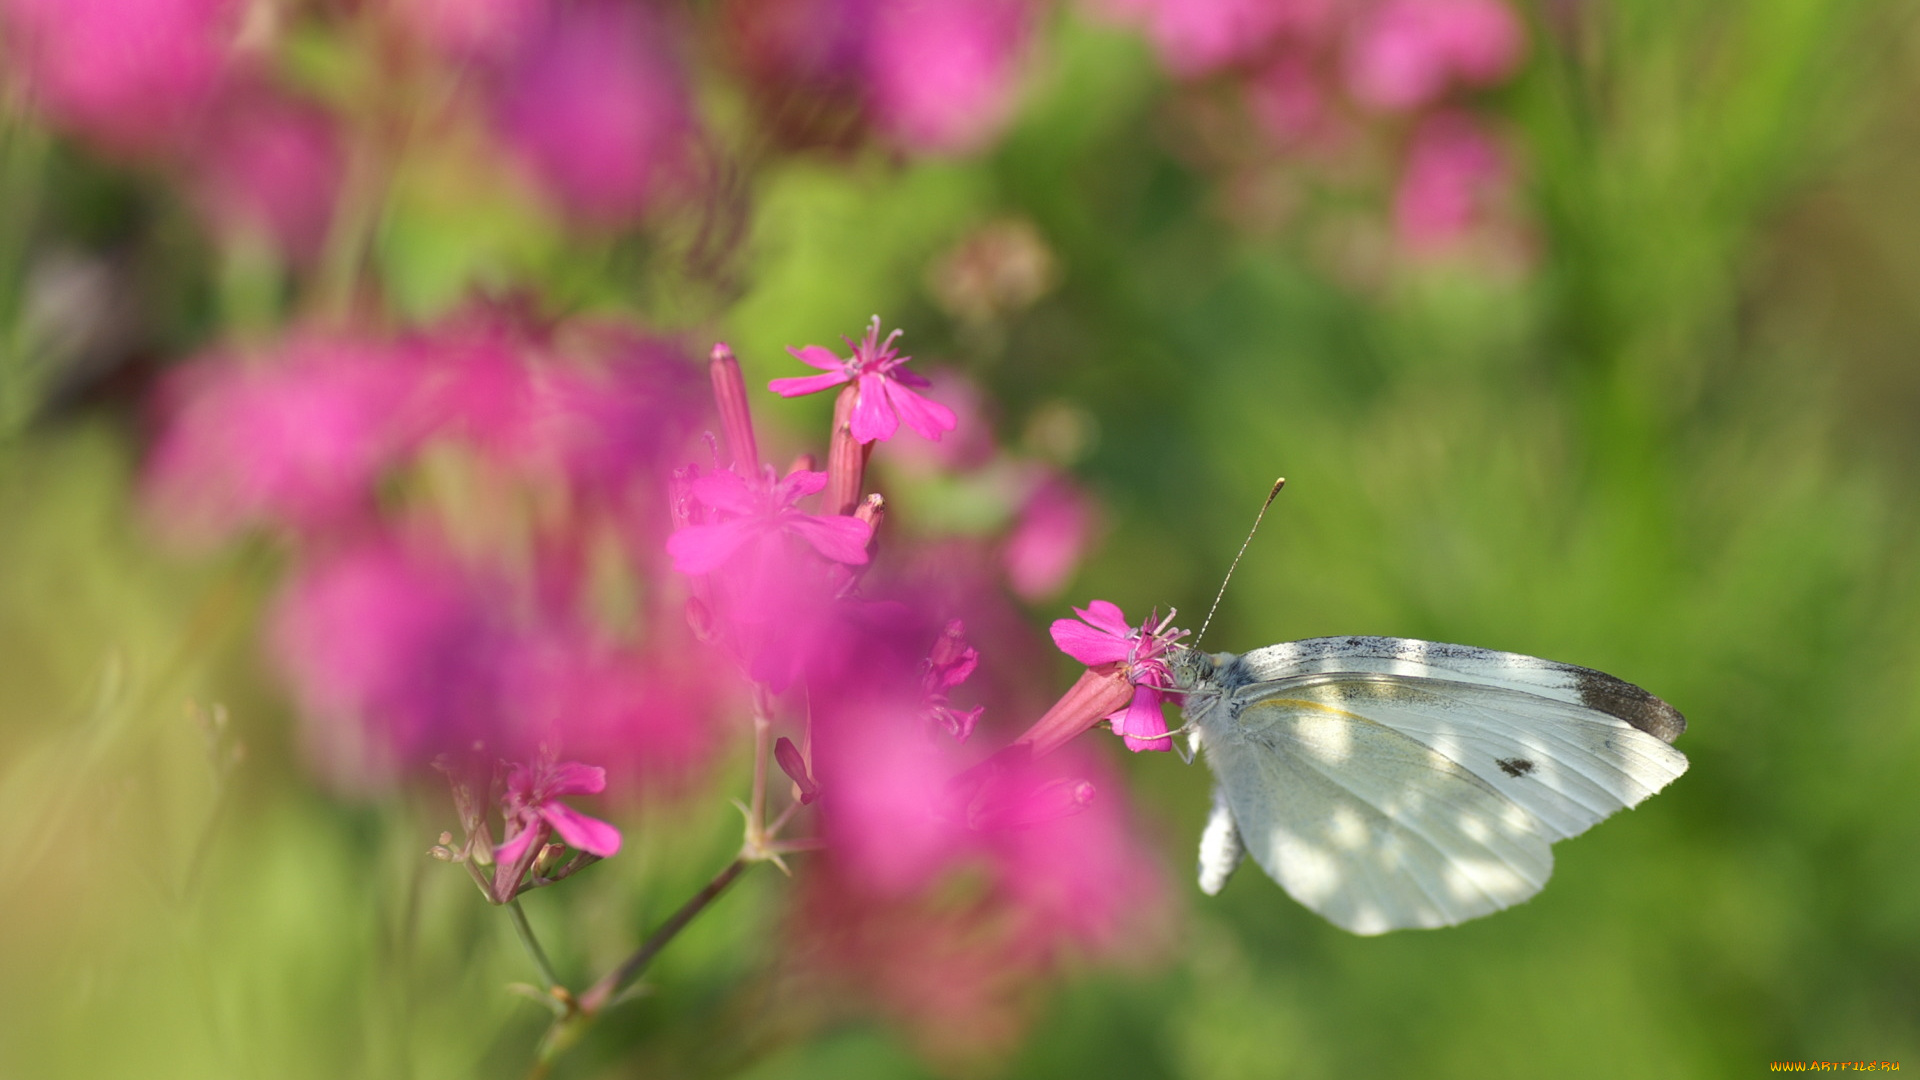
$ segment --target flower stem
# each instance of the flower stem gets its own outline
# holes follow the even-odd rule
[[[517,898],[508,901],[505,905],[515,929],[523,945],[539,969],[546,989],[552,991],[559,983],[548,958],[533,931]]]
[[[680,932],[727,889],[752,862],[743,857],[737,857],[648,937],[633,954],[582,994],[579,1000],[580,1011],[590,1016],[602,1009],[613,997],[642,972],[651,961]]]
[[[753,778],[747,827],[747,846],[753,848],[763,845],[766,837],[764,826],[765,816],[767,767],[771,744],[770,735],[772,723],[770,703],[763,687],[756,686],[754,692],[754,747]]]

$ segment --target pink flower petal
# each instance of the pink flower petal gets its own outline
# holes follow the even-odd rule
[[[538,836],[546,831],[537,825],[522,826],[515,835],[506,842],[495,849],[495,860],[497,864],[510,866],[518,862]]]
[[[952,410],[917,393],[896,381],[900,372],[896,372],[896,379],[884,383],[886,393],[893,408],[911,429],[929,440],[938,441],[943,432],[954,430],[957,425],[957,420]]]
[[[1059,619],[1052,624],[1050,632],[1055,644],[1065,653],[1084,664],[1095,665],[1127,659],[1131,646],[1127,640],[1099,631],[1073,619]]]
[[[606,773],[604,768],[575,762],[564,762],[556,765],[549,771],[545,779],[545,790],[552,796],[571,794],[598,794],[606,789]]]
[[[850,516],[828,516],[796,514],[783,521],[786,527],[803,538],[823,556],[837,562],[855,565],[865,564],[868,560],[867,548],[872,537],[872,528],[869,523]]]
[[[1172,749],[1172,739],[1165,734],[1167,730],[1164,716],[1160,707],[1161,693],[1143,685],[1136,687],[1132,700],[1117,725],[1126,746],[1134,752],[1151,751],[1167,751]]]
[[[916,372],[897,365],[904,365],[912,357],[902,357],[895,366],[888,369],[887,373],[890,378],[907,387],[916,388],[924,388],[932,385],[931,380]]]
[[[827,473],[823,471],[803,470],[795,470],[777,483],[775,494],[775,503],[783,507],[790,506],[801,498],[816,494],[825,488],[827,481]]]
[[[795,397],[813,393],[846,383],[852,378],[845,371],[832,373],[813,376],[779,378],[770,381],[768,385],[769,390],[783,397]]]
[[[813,367],[840,375],[843,382],[849,377],[845,370],[847,362],[825,347],[817,345],[807,345],[797,349],[790,346],[787,351],[795,358]]]
[[[708,473],[694,480],[689,489],[700,502],[709,507],[742,516],[752,515],[756,509],[751,489],[745,479],[730,471]]]
[[[879,375],[865,374],[858,379],[858,395],[849,428],[856,441],[863,443],[890,439],[897,430],[899,418],[888,399],[885,378]]]
[[[1129,635],[1132,629],[1123,612],[1117,605],[1105,600],[1094,600],[1084,609],[1075,609],[1076,614],[1090,625],[1104,631],[1124,638]]]
[[[726,562],[751,538],[760,530],[759,523],[751,520],[741,520],[712,525],[691,526],[676,532],[668,538],[667,549],[677,572],[693,576],[710,573]]]
[[[526,764],[516,763],[510,766],[505,784],[506,797],[509,801],[524,805],[532,800],[534,788],[534,775],[532,769]]]
[[[554,801],[541,805],[539,812],[568,845],[578,850],[603,857],[610,857],[619,851],[622,841],[620,832],[610,824],[580,813],[565,805]]]

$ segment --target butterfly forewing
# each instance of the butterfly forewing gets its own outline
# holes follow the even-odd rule
[[[1684,772],[1686,758],[1675,748],[1613,716],[1521,691],[1421,677],[1364,674],[1311,676],[1249,687],[1249,703],[1290,698],[1311,700],[1384,726],[1457,764],[1527,812],[1550,841],[1573,837],[1613,813],[1638,804]]]

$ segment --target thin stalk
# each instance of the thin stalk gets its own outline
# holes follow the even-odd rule
[[[551,992],[559,983],[548,958],[533,931],[517,898],[508,901],[505,906],[521,942],[539,969],[546,989]]]
[[[764,827],[765,815],[767,766],[771,747],[770,736],[772,721],[763,690],[756,686],[753,718],[755,743],[754,748],[753,779],[747,827],[747,843],[750,849],[764,844],[766,835]]]
[[[718,898],[752,863],[744,857],[737,857],[648,937],[635,952],[578,998],[580,1011],[590,1016],[597,1012],[631,981],[644,971],[648,964],[696,917]]]

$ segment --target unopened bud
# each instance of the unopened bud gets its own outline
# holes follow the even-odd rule
[[[874,443],[860,443],[851,433],[852,414],[860,392],[857,382],[846,387],[837,398],[829,447],[828,478],[822,505],[823,512],[829,514],[845,514],[853,511],[859,500],[864,481],[864,473]]]
[[[775,743],[774,756],[777,763],[793,782],[799,794],[801,805],[808,805],[818,798],[820,789],[818,783],[810,776],[803,756],[793,742],[788,737],[781,737]]]
[[[747,476],[757,475],[760,467],[757,445],[753,432],[746,389],[738,362],[728,346],[723,342],[714,345],[710,355],[710,374],[729,454],[737,470]]]

